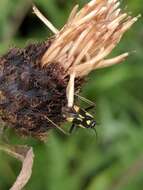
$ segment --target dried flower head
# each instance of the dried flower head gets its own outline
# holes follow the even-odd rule
[[[56,34],[55,38],[52,44],[45,54],[42,59],[42,66],[46,66],[51,63],[56,62],[60,63],[66,71],[65,75],[70,75],[71,77],[69,84],[69,88],[73,88],[73,84],[74,78],[79,77],[83,77],[93,70],[110,66],[114,64],[121,63],[128,56],[128,52],[111,59],[105,59],[109,54],[116,46],[119,42],[124,33],[137,21],[137,17],[133,18],[126,13],[123,13],[119,7],[120,3],[118,0],[93,0],[86,4],[78,13],[78,5],[75,6],[72,11],[66,24],[60,31],[54,30]],[[68,99],[69,97],[69,106],[73,106],[73,99],[71,102],[70,99],[72,99],[69,92]]]
[[[0,87],[0,110],[2,119],[9,125],[12,126],[24,134],[42,137],[46,135],[48,129],[55,127],[65,120],[62,111],[64,107],[72,107],[74,103],[74,93],[78,92],[85,76],[89,74],[93,70],[110,66],[121,62],[127,58],[128,52],[111,59],[106,59],[106,58],[119,42],[124,33],[137,21],[137,17],[133,18],[126,13],[123,13],[119,6],[120,4],[118,0],[92,0],[79,11],[78,10],[78,4],[74,7],[65,26],[59,31],[45,18],[34,5],[33,9],[36,15],[54,32],[54,37],[43,43],[30,45],[24,49],[13,49],[3,57],[1,57],[0,64],[0,78],[1,82]]]

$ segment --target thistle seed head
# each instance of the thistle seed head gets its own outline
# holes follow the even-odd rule
[[[79,11],[77,4],[73,9],[65,26],[59,31],[40,13],[36,7],[32,7],[37,16],[55,33],[54,37],[43,43],[36,44],[32,44],[23,49],[13,48],[5,55],[0,58],[0,118],[10,127],[12,127],[24,135],[31,135],[41,139],[45,138],[49,129],[54,128],[58,126],[65,121],[62,110],[67,107],[72,107],[74,103],[74,94],[79,92],[85,76],[92,70],[110,66],[121,62],[128,56],[128,52],[114,58],[106,59],[108,55],[119,42],[125,31],[131,27],[133,23],[137,21],[137,17],[133,18],[125,13],[123,13],[119,7],[120,4],[118,0],[92,0]]]

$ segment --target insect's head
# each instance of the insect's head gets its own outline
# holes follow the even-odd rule
[[[97,123],[96,122],[95,120],[92,120],[90,124],[90,128],[95,128]]]

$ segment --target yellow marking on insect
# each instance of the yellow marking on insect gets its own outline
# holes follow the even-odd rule
[[[83,125],[79,124],[78,127],[85,128]]]
[[[77,119],[78,121],[82,121],[83,119],[79,117]]]
[[[80,114],[79,113],[79,117],[80,119],[84,119],[85,117]]]
[[[93,118],[93,117],[90,113],[86,112],[85,111],[86,116],[89,116]]]
[[[92,121],[88,120],[86,122],[89,126],[91,122]]]
[[[72,117],[68,117],[66,118],[68,122],[73,122],[74,118]]]
[[[78,106],[74,105],[73,107],[76,112],[78,113],[80,109]]]

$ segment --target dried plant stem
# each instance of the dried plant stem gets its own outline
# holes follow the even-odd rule
[[[19,175],[16,180],[12,187],[11,186],[10,190],[22,190],[25,185],[26,185],[30,178],[32,173],[33,160],[34,156],[32,148],[30,148],[27,152],[25,156],[25,159],[23,161],[22,168]]]
[[[22,168],[19,175],[18,176],[15,182],[11,188],[9,189],[12,190],[22,190],[25,185],[26,185],[30,178],[31,177],[33,164],[34,156],[33,149],[31,147],[23,146],[17,145],[19,146],[14,146],[2,143],[0,145],[0,150],[5,152],[9,155],[13,157],[22,162]]]

